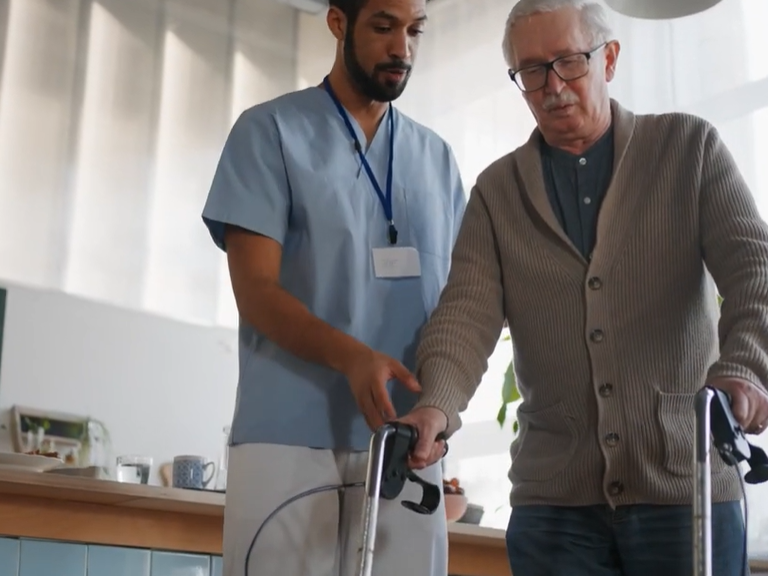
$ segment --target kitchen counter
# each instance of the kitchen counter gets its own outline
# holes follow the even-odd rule
[[[4,536],[217,555],[221,555],[224,496],[217,493],[128,484],[53,474],[0,471],[0,535]],[[511,576],[507,563],[503,530],[454,523],[449,525],[449,573],[464,576]],[[768,570],[768,561],[752,561],[753,572]]]
[[[128,484],[54,474],[0,471],[0,535],[4,536],[217,555],[221,555],[224,501],[224,496],[217,493]],[[469,525],[451,524],[449,531],[450,574],[465,576],[509,576],[503,531]]]

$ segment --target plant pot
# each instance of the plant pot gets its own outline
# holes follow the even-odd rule
[[[479,525],[481,521],[484,514],[484,508],[478,504],[468,503],[467,508],[465,513],[457,522],[462,524]]]
[[[444,498],[446,513],[446,518],[448,522],[455,522],[464,516],[465,512],[467,511],[468,501],[466,495],[460,494],[444,494]]]

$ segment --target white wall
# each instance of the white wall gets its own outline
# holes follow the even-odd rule
[[[0,0],[0,285],[11,284],[0,388],[0,412],[15,404],[95,416],[111,428],[116,453],[135,452],[151,454],[158,463],[180,453],[199,453],[217,460],[223,444],[221,428],[231,420],[236,383],[235,308],[223,255],[214,246],[199,217],[224,140],[235,118],[246,108],[296,87],[296,11],[272,0]],[[8,433],[0,430],[0,449],[8,448]]]
[[[237,333],[232,329],[194,326],[169,319],[116,307],[57,292],[6,284],[8,294],[0,375],[0,413],[6,429],[0,430],[0,451],[11,449],[8,409],[15,405],[93,417],[103,421],[111,433],[114,454],[140,454],[154,457],[153,482],[158,483],[157,471],[160,465],[181,454],[203,455],[217,462],[224,445],[223,427],[231,421],[235,399],[237,376]]]
[[[297,88],[302,89],[320,84],[325,76],[330,72],[335,57],[336,41],[327,26],[325,14],[313,15],[305,13],[299,13],[297,24],[297,43],[296,47],[297,65]]]
[[[296,11],[272,0],[5,0],[0,3],[0,274],[0,279],[52,289],[201,324],[236,327],[237,318],[222,255],[212,244],[199,216],[222,148],[233,121],[245,108],[293,89],[296,84]]]

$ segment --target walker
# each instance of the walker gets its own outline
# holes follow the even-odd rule
[[[743,478],[748,484],[758,484],[768,481],[768,455],[761,449],[750,444],[745,437],[745,433],[732,414],[729,396],[720,390],[710,387],[705,387],[695,396],[694,465],[693,543],[693,558],[694,576],[712,576],[711,477],[710,441],[723,460],[730,466],[736,466],[745,461],[750,469]],[[747,563],[747,543],[745,534],[744,551],[744,563]]]
[[[752,445],[747,441],[744,431],[733,416],[728,395],[713,387],[704,387],[695,397],[694,460],[693,545],[693,558],[694,576],[712,576],[711,477],[710,441],[722,459],[732,467],[745,461],[750,469],[743,478],[748,484],[758,484],[768,481],[768,455],[760,448]],[[407,458],[418,438],[416,428],[400,423],[390,423],[378,428],[370,441],[370,454],[365,485],[366,496],[363,511],[361,558],[359,576],[371,576],[380,498],[392,500],[400,494],[407,479],[416,482],[424,489],[421,503],[406,501],[402,503],[406,508],[421,514],[433,514],[438,507],[442,493],[442,488],[424,481],[408,468]],[[747,562],[745,541],[745,563]]]
[[[419,514],[433,514],[438,508],[442,494],[442,487],[426,482],[414,473],[408,466],[408,455],[414,447],[418,439],[418,434],[415,428],[405,424],[395,422],[383,425],[374,434],[371,440],[365,487],[365,502],[363,507],[362,538],[361,554],[359,576],[371,576],[374,553],[380,498],[393,500],[401,493],[407,479],[421,486],[423,490],[421,502],[402,501],[403,506]]]

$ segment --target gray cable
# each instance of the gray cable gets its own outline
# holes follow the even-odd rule
[[[365,486],[365,482],[357,482],[344,484],[322,486],[304,491],[288,499],[279,505],[276,509],[272,511],[262,523],[254,535],[250,544],[245,558],[244,575],[248,576],[250,557],[258,537],[267,524],[272,519],[282,510],[290,504],[307,496],[332,491],[337,491],[342,492],[349,488],[360,488]]]

